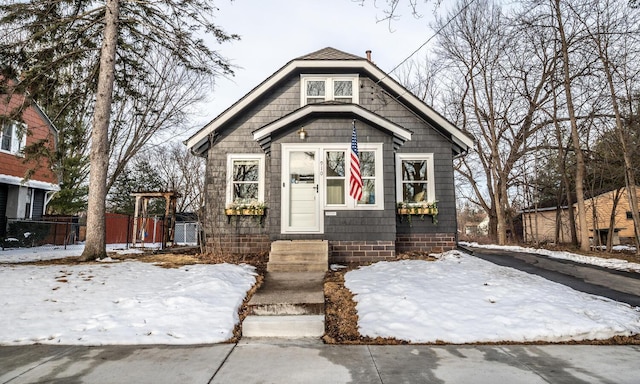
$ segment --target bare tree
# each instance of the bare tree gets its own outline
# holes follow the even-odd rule
[[[178,199],[176,210],[179,212],[186,212],[199,213],[204,204],[204,185],[205,163],[203,158],[193,155],[185,146],[178,142],[171,143],[173,144],[160,146],[151,151],[147,152],[156,168],[165,185],[165,189],[179,192],[182,196]]]
[[[504,15],[499,7],[487,1],[461,1],[452,12],[457,14],[457,18],[447,24],[440,20],[438,26],[441,31],[440,42],[440,54],[455,71],[449,76],[461,79],[461,118],[457,122],[463,128],[473,133],[476,138],[476,146],[470,155],[460,160],[458,170],[468,181],[475,192],[475,200],[490,216],[490,234],[501,244],[506,244],[512,209],[510,205],[509,190],[514,184],[516,174],[515,165],[522,159],[528,148],[525,144],[539,130],[547,126],[551,120],[540,118],[540,107],[551,99],[545,87],[553,69],[554,53],[533,44],[536,36],[525,29],[517,29]],[[485,195],[480,184],[484,180],[490,194]]]
[[[572,76],[570,68],[571,63],[569,54],[570,46],[570,42],[565,30],[565,21],[563,17],[563,11],[561,7],[560,0],[553,0],[552,5],[552,9],[556,23],[555,27],[557,27],[559,48],[562,56],[562,84],[564,89],[566,101],[566,106],[569,118],[571,129],[571,134],[576,160],[576,169],[575,184],[578,219],[580,249],[587,252],[590,248],[589,229],[587,225],[584,189],[585,169],[585,163],[574,103],[572,87]]]
[[[108,191],[126,166],[147,144],[172,138],[177,133],[187,129],[189,114],[195,105],[203,100],[206,94],[213,86],[211,79],[206,73],[189,71],[185,68],[166,51],[159,51],[152,54],[144,61],[146,75],[144,79],[132,80],[131,86],[135,88],[138,96],[134,98],[121,97],[115,100],[113,107],[115,114],[112,120],[109,142],[110,164],[107,182]]]
[[[632,160],[633,150],[630,146],[631,140],[631,133],[629,125],[625,123],[620,102],[629,104],[628,113],[632,110],[632,101],[639,90],[635,86],[640,78],[640,67],[637,63],[640,59],[639,35],[640,20],[637,12],[631,11],[625,2],[614,0],[593,0],[589,5],[588,9],[574,7],[570,9],[580,21],[591,43],[595,49],[600,65],[600,69],[605,79],[610,99],[610,106],[613,113],[615,124],[615,130],[624,162],[624,172],[627,195],[630,203],[635,235],[636,253],[640,256],[640,217],[634,169],[638,164]]]

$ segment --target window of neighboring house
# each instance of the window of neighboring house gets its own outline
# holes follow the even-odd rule
[[[22,149],[26,144],[26,125],[15,121],[4,121],[1,123],[0,138],[0,151],[8,152],[14,154],[19,155]]]
[[[358,89],[357,85],[358,75],[328,76],[308,76],[302,75],[301,80],[301,105],[303,106],[307,104],[318,103],[326,101],[338,101],[346,103],[358,103]]]
[[[396,154],[396,196],[397,202],[415,203],[424,202],[436,202],[435,194],[434,173],[433,154]]]
[[[349,145],[340,146],[329,145],[324,147],[324,169],[326,169],[324,177],[325,187],[325,207],[331,209],[341,208],[348,209],[383,209],[382,144],[359,144],[359,151],[360,167],[363,184],[362,198],[356,202],[349,194],[349,188],[350,168]]]
[[[626,214],[627,221],[628,220],[633,220],[632,212],[631,211],[627,211]],[[639,213],[640,215],[640,212]]]
[[[265,170],[264,159],[264,155],[258,154],[229,154],[227,160],[227,197],[226,199],[227,205],[233,203],[241,203],[264,202],[264,174]]]

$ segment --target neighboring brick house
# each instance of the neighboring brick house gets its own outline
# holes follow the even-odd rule
[[[41,217],[45,212],[47,204],[55,192],[59,191],[58,179],[52,170],[48,160],[44,158],[26,162],[22,151],[24,147],[42,141],[54,152],[57,141],[57,130],[49,119],[35,103],[31,102],[23,95],[15,94],[11,96],[0,95],[0,237],[5,235],[7,218],[12,219],[36,219]],[[17,110],[23,108],[21,119],[11,118]],[[25,176],[32,171],[31,175],[25,180]],[[24,103],[29,103],[25,108]]]
[[[204,227],[207,251],[219,253],[255,253],[268,251],[270,243],[277,240],[329,240],[330,261],[384,260],[406,251],[444,251],[456,247],[456,217],[453,158],[466,152],[473,143],[472,138],[430,108],[371,62],[369,51],[366,59],[331,48],[326,48],[289,62],[204,127],[185,142],[192,152],[207,158],[206,191]],[[349,194],[351,137],[354,123],[356,128],[363,183],[363,196],[358,202]],[[397,203],[403,201],[412,206],[437,202],[437,220],[428,211],[426,216],[398,214]],[[254,201],[266,205],[264,217],[251,215],[264,212],[259,208],[231,211],[224,209]]]
[[[626,188],[621,188],[607,192],[585,200],[585,205],[587,212],[587,226],[590,233],[591,244],[595,246],[600,245],[606,245],[609,231],[613,229],[612,240],[612,245],[635,244],[635,230],[631,212],[631,206]],[[573,212],[577,226],[579,225],[577,215],[577,204],[574,204],[572,210],[565,206],[559,209],[555,207],[523,210],[523,218],[524,238],[525,242],[555,242],[557,232],[558,243],[568,243],[572,240],[569,223],[569,214]],[[640,186],[635,189],[640,200]],[[610,227],[613,212],[613,228]],[[579,231],[579,227],[575,229]]]

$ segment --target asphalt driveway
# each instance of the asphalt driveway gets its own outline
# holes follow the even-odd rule
[[[605,297],[634,306],[640,307],[640,273],[635,272],[621,271],[565,260],[551,258],[547,256],[531,253],[481,248],[463,247],[465,251],[475,256],[499,265],[514,268],[529,273],[541,276],[549,280],[563,284],[576,290]]]

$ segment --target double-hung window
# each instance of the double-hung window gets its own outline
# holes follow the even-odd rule
[[[26,125],[12,120],[5,120],[0,123],[0,151],[18,155],[21,153],[22,149],[26,144]]]
[[[414,203],[419,203],[426,202],[431,203],[436,201],[435,192],[433,153],[428,154],[398,153],[396,157],[396,196],[397,202]]]
[[[227,205],[232,204],[246,204],[258,202],[264,202],[265,158],[263,154],[229,154],[227,158],[227,192],[226,201]]]
[[[350,149],[348,145],[328,145],[324,147],[324,162],[322,167],[324,171],[325,195],[325,209],[383,209],[384,205],[383,196],[382,153],[382,144],[360,143],[359,150],[360,169],[363,185],[363,191],[361,199],[357,201],[349,195],[350,163]]]
[[[334,75],[330,76],[306,75],[301,75],[301,106],[309,104],[318,103],[328,101],[335,101],[347,103],[358,103],[358,89],[357,85],[358,75]]]

